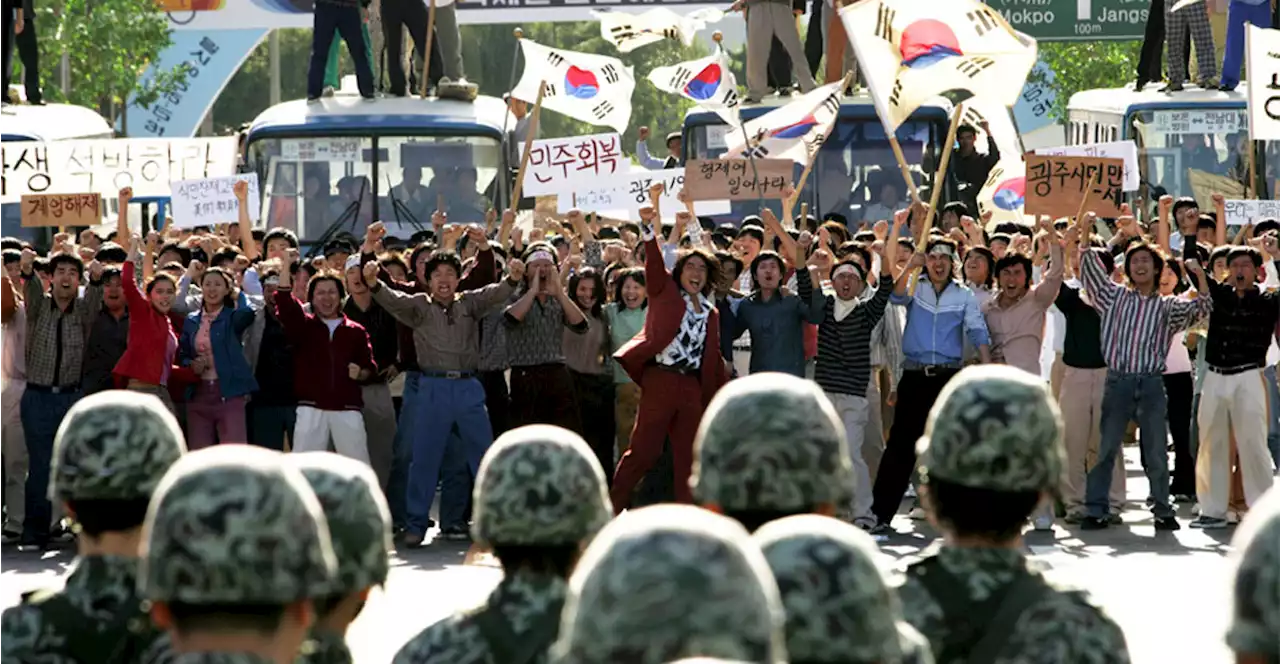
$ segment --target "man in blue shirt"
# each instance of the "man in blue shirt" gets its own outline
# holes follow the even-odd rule
[[[916,463],[915,447],[934,403],[946,384],[963,366],[965,336],[976,346],[982,363],[990,362],[988,329],[974,293],[954,275],[958,261],[956,244],[948,238],[939,236],[930,239],[923,254],[914,254],[906,269],[925,268],[914,294],[908,295],[907,280],[900,280],[890,298],[891,303],[905,306],[907,312],[902,346],[904,359],[897,393],[904,396],[896,405],[895,417],[875,481],[873,511],[878,522],[871,533],[884,534],[891,532],[890,522],[898,509]]]

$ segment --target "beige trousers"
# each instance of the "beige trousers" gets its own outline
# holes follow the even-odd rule
[[[1083,510],[1086,477],[1089,469],[1096,464],[1100,441],[1100,425],[1102,401],[1107,369],[1085,369],[1066,366],[1063,371],[1059,401],[1063,419],[1067,462],[1067,469],[1061,491],[1064,502],[1069,512]],[[1125,499],[1125,475],[1122,455],[1117,455],[1109,496],[1112,510],[1117,511],[1124,506]]]

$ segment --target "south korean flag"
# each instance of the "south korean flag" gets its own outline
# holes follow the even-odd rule
[[[625,132],[632,112],[631,98],[635,85],[632,69],[616,58],[551,48],[523,38],[520,42],[525,62],[523,73],[511,96],[533,103],[536,99],[541,81],[546,84],[542,107],[590,124],[611,127],[620,132]]]
[[[838,116],[845,81],[841,80],[817,88],[766,114],[746,123],[744,127],[735,124],[724,137],[727,147],[724,159],[748,157],[779,159],[790,159],[800,164],[807,164],[817,152],[828,135]]]
[[[648,76],[649,81],[659,89],[691,100],[701,107],[716,113],[731,127],[738,126],[739,122],[738,108],[740,103],[736,81],[723,50],[719,50],[716,54],[696,60],[653,69]]]
[[[639,14],[632,14],[605,9],[594,10],[592,14],[599,19],[602,38],[611,43],[622,53],[629,53],[641,47],[668,39],[681,41],[686,47],[692,44],[697,32],[709,24],[723,19],[724,11],[713,8],[704,8],[683,16],[669,9],[659,7]]]

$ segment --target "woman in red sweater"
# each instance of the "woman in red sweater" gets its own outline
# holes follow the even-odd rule
[[[128,389],[148,393],[160,398],[171,411],[177,413],[167,388],[169,380],[175,372],[190,371],[174,365],[178,350],[178,338],[168,316],[176,294],[176,282],[169,274],[161,272],[147,279],[145,298],[139,288],[134,261],[125,261],[122,270],[122,282],[129,312],[128,342],[125,352],[112,371]],[[120,218],[116,241],[127,253],[133,244],[126,222],[127,207],[132,196],[131,188],[125,187],[119,194]],[[152,248],[149,244],[145,261],[152,261]]]

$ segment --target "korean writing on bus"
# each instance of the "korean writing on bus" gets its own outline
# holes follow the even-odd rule
[[[0,153],[0,201],[17,202],[23,195],[94,192],[111,196],[124,187],[132,187],[137,197],[169,196],[169,182],[235,174],[237,141],[233,137],[194,139],[115,139],[45,142],[7,142]]]
[[[630,170],[629,162],[622,154],[620,134],[610,133],[554,139],[535,140],[529,152],[529,160],[524,182],[524,192],[529,195],[545,195],[572,191],[576,184],[585,180],[604,179]]]
[[[1084,212],[1092,211],[1105,219],[1120,216],[1119,206],[1122,201],[1124,180],[1124,160],[1117,158],[1027,154],[1025,163],[1026,173],[1025,213],[1031,215],[1048,215],[1054,217],[1073,217],[1080,211],[1082,202],[1086,200]]]
[[[1203,110],[1159,110],[1153,112],[1151,128],[1158,132],[1168,134],[1229,134],[1244,130],[1247,125],[1245,111],[1236,109],[1205,109]]]
[[[779,199],[783,198],[783,191],[792,181],[794,161],[787,159],[720,159],[716,160],[690,160],[685,167],[685,191],[694,200],[737,200],[762,198]]]

